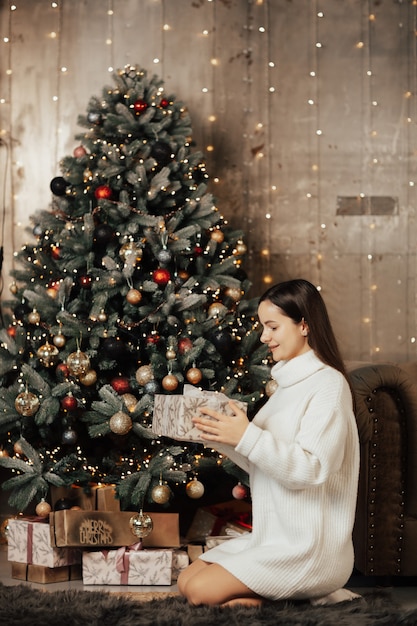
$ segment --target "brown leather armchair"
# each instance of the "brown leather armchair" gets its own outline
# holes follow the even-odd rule
[[[372,576],[417,576],[417,361],[403,364],[383,364],[347,365],[356,403],[355,409],[361,446],[361,462],[356,519],[354,530],[355,568],[362,574]]]

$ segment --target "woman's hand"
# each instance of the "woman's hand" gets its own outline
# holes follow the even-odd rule
[[[233,446],[234,447],[239,443],[249,423],[247,416],[233,401],[229,401],[229,406],[233,412],[231,416],[218,412],[213,409],[206,407],[202,407],[199,409],[203,416],[196,416],[192,418],[193,423],[201,432],[201,436],[202,440],[216,442]],[[203,417],[205,415],[210,416],[210,418]]]

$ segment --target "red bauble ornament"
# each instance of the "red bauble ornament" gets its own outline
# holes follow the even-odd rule
[[[62,378],[67,378],[69,375],[70,374],[68,366],[64,363],[59,363],[56,368],[56,375]]]
[[[59,260],[61,256],[61,251],[59,245],[52,245],[51,248],[51,255],[54,260]]]
[[[96,199],[110,199],[112,196],[112,192],[111,188],[107,185],[103,185],[98,187],[97,187],[94,193]]]
[[[148,105],[145,100],[139,99],[134,103],[133,108],[136,114],[140,114],[144,112],[148,107]]]
[[[130,385],[129,379],[126,377],[116,377],[111,380],[111,386],[117,393],[121,395],[127,393],[131,390]]]
[[[85,150],[84,146],[80,145],[81,146],[77,146],[73,151],[73,153],[74,157],[79,158],[86,155],[87,153],[86,148]]]
[[[191,339],[187,338],[180,338],[178,342],[178,349],[179,351],[182,355],[189,351],[193,346]]]
[[[242,500],[246,498],[248,493],[246,487],[239,482],[238,484],[233,487],[232,492],[233,497],[238,500]]]
[[[10,337],[15,338],[16,334],[16,330],[17,330],[15,325],[11,325],[13,326],[9,326],[7,330],[7,333]]]
[[[153,271],[152,277],[153,281],[160,286],[164,286],[170,281],[171,277],[170,273],[167,269],[163,268],[159,268]]]
[[[68,411],[72,411],[76,409],[78,405],[78,403],[75,397],[71,395],[67,395],[61,399],[61,407],[66,410]]]
[[[203,248],[201,246],[197,245],[194,248],[194,255],[197,256],[201,256],[203,253]]]
[[[160,336],[157,332],[153,332],[146,338],[146,342],[149,344],[157,344],[160,340]]]
[[[165,108],[167,108],[169,105],[169,100],[165,98],[162,98],[160,102],[160,107]]]
[[[79,277],[79,282],[80,286],[84,289],[90,289],[91,287],[92,280],[91,276],[87,275],[84,275]]]

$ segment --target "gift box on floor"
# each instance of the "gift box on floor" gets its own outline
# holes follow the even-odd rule
[[[83,551],[82,560],[82,577],[84,585],[172,585],[172,565],[173,551],[168,549],[135,549],[122,548],[118,550],[92,551]]]
[[[184,385],[184,391],[183,395],[173,395],[155,394],[154,399],[154,406],[152,426],[152,430],[155,434],[168,437],[177,440],[202,442],[200,431],[196,428],[192,422],[192,418],[199,415],[199,409],[204,406],[229,415],[234,414],[228,404],[230,400],[227,396],[219,392],[205,391],[200,390],[190,385]],[[247,403],[233,400],[237,405],[246,412],[247,408]]]
[[[138,513],[125,511],[119,512],[93,511],[63,510],[50,513],[51,544],[59,547],[110,548],[128,546],[137,542],[138,538],[132,532],[130,525],[130,519]],[[179,526],[179,515],[175,513],[150,513],[153,524],[153,530],[147,537],[143,538],[143,547],[153,547],[176,548],[180,547]]]
[[[51,500],[53,510],[58,501],[63,499],[68,501],[71,506],[77,506],[84,510],[120,511],[120,500],[115,497],[115,485],[92,484],[87,492],[82,488],[76,485],[69,487],[51,487]]]
[[[190,563],[190,559],[187,550],[173,550],[172,563],[172,578],[171,576],[172,582],[177,581],[179,573],[187,568]]]
[[[234,500],[215,505],[201,508],[197,510],[186,536],[187,541],[192,542],[204,542],[208,536],[220,536],[230,534],[239,534],[251,531],[251,503],[240,500]]]
[[[12,578],[37,583],[44,584],[62,582],[76,580],[80,580],[82,577],[81,564],[53,568],[37,565],[21,563],[12,563],[12,569],[11,574]]]
[[[38,518],[30,519],[9,519],[8,542],[8,560],[17,563],[32,564],[52,568],[56,568],[76,564],[81,562],[81,556],[79,550],[66,547],[57,547],[52,545],[51,541],[50,528],[47,520],[42,521]]]

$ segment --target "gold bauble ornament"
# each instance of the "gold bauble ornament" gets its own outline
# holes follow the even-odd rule
[[[88,355],[78,349],[76,352],[69,354],[67,358],[66,363],[71,375],[76,376],[84,375],[90,368],[90,360]]]
[[[143,255],[143,251],[141,247],[137,243],[133,242],[127,242],[121,246],[119,252],[119,256],[127,263],[135,265],[137,263],[141,261]]]
[[[189,482],[186,486],[186,490],[187,496],[191,498],[192,499],[198,499],[202,497],[204,493],[204,486],[201,482],[196,479],[198,478],[195,478]]]
[[[131,429],[133,424],[130,416],[122,411],[118,411],[111,417],[109,422],[110,430],[114,433],[120,435],[126,435]]]
[[[247,251],[247,247],[242,241],[238,241],[233,252],[234,255],[244,255]]]
[[[37,516],[44,518],[48,516],[52,509],[51,510],[51,505],[43,499],[37,504],[35,511]]]
[[[139,367],[135,374],[136,380],[141,386],[144,386],[149,382],[154,379],[154,376],[152,368],[150,365],[144,365],[140,367]]]
[[[221,230],[217,229],[216,229],[212,231],[210,235],[211,239],[217,243],[222,243],[224,240],[224,234]]]
[[[242,296],[242,292],[240,288],[229,288],[225,290],[225,295],[229,297],[236,302],[240,300]]]
[[[278,387],[278,384],[276,380],[271,380],[266,384],[265,389],[266,394],[269,398],[275,392]]]
[[[227,308],[223,303],[219,302],[213,302],[208,308],[208,313],[209,317],[219,317],[226,314],[227,312]]]
[[[172,360],[176,358],[176,353],[174,349],[170,348],[168,348],[166,352],[166,357],[168,360]]]
[[[0,458],[3,457],[3,458],[8,457],[9,457],[9,454],[7,450],[3,448],[0,448]]]
[[[91,386],[96,383],[97,379],[97,374],[95,370],[91,369],[86,372],[86,373],[79,376],[79,382],[85,386]]]
[[[25,416],[32,416],[36,413],[39,408],[40,404],[39,398],[34,394],[28,391],[24,391],[19,393],[15,400],[15,406],[16,410],[20,415]]]
[[[53,337],[53,341],[54,345],[58,348],[62,348],[65,346],[66,342],[66,338],[60,331],[58,334]]]
[[[148,536],[152,532],[153,528],[153,523],[152,518],[141,510],[138,514],[133,515],[130,519],[129,524],[132,534],[140,539]]]
[[[46,344],[42,345],[37,351],[37,356],[42,364],[46,367],[52,367],[56,362],[59,352],[56,346],[52,345],[47,341]]]
[[[165,390],[169,391],[173,391],[174,390],[178,387],[179,381],[177,377],[175,375],[171,374],[167,374],[162,380],[162,386]]]
[[[103,323],[107,321],[108,317],[104,310],[102,309],[98,315],[97,317],[98,321]]]
[[[41,318],[39,312],[35,309],[33,309],[28,315],[28,320],[30,324],[39,324]]]
[[[201,370],[195,367],[191,367],[186,373],[186,378],[189,382],[193,384],[197,384],[201,381],[203,376]]]
[[[166,504],[170,499],[171,495],[171,491],[168,485],[164,484],[161,482],[153,488],[151,494],[152,499],[155,503],[160,504]]]
[[[140,291],[136,289],[133,288],[129,289],[129,290],[126,295],[126,299],[130,304],[135,305],[139,304],[142,299],[142,295]]]
[[[14,295],[17,293],[18,289],[17,285],[15,281],[14,281],[10,284],[9,288],[10,292]]]

